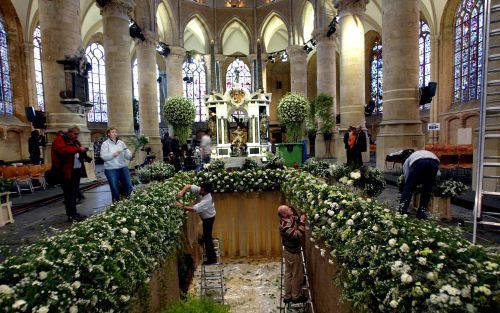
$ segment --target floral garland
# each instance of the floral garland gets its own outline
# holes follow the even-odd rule
[[[136,173],[141,183],[146,184],[152,181],[163,181],[169,178],[174,176],[176,172],[173,165],[162,162],[155,162],[137,170]]]
[[[283,177],[281,187],[287,198],[296,208],[306,212],[311,229],[313,239],[322,241],[327,249],[322,249],[321,254],[330,258],[329,262],[339,265],[339,272],[336,278],[337,283],[342,286],[343,297],[351,301],[358,310],[364,312],[495,312],[500,304],[498,297],[500,291],[498,255],[490,259],[483,248],[472,245],[463,238],[459,231],[442,227],[431,221],[424,221],[399,215],[370,199],[363,199],[342,185],[328,185],[307,173],[295,171],[287,171]]]
[[[213,191],[222,193],[227,192],[246,192],[269,191],[275,191],[280,190],[280,186],[284,171],[280,169],[273,170],[252,169],[248,170],[230,172],[224,171],[206,171],[198,173],[196,180],[199,183],[207,183],[212,187]]]
[[[432,195],[436,197],[448,198],[460,196],[464,192],[469,188],[464,184],[462,182],[451,179],[448,179],[444,181],[437,179],[434,184],[432,191]],[[403,189],[405,181],[404,175],[400,175],[397,181],[397,185],[401,193]],[[422,185],[418,185],[414,193],[421,193]]]
[[[298,141],[302,135],[303,130],[302,129],[303,123],[305,119],[308,114],[309,108],[309,103],[307,99],[303,96],[297,93],[287,93],[280,101],[277,108],[278,118],[280,122],[286,126],[287,141],[293,143]]]
[[[163,109],[163,115],[166,121],[173,126],[175,135],[177,135],[181,144],[185,144],[191,132],[192,123],[193,123],[195,119],[196,109],[193,103],[189,100],[181,96],[177,96],[168,98],[165,103]]]

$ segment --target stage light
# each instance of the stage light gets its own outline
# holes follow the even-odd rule
[[[272,53],[268,55],[267,60],[272,63],[276,63],[274,62],[276,61],[274,53]]]
[[[129,33],[132,38],[138,38],[142,40],[140,41],[145,41],[145,38],[143,34],[141,29],[133,19],[130,19],[129,22]]]
[[[167,58],[170,53],[170,49],[168,45],[162,42],[158,42],[157,46],[156,47],[156,51],[160,53],[159,54]]]
[[[338,23],[337,18],[337,16],[335,16],[328,26],[328,30],[326,35],[327,37],[331,37],[336,31],[336,27]]]
[[[282,63],[283,62],[287,62],[288,60],[288,53],[286,51],[282,51],[280,55]]]
[[[103,8],[111,1],[109,0],[96,0],[97,3],[99,7]]]

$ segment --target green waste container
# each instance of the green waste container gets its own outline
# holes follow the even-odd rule
[[[285,165],[292,168],[295,162],[300,166],[302,165],[303,149],[303,143],[284,143],[280,144],[276,144],[278,153],[284,160],[285,161]]]

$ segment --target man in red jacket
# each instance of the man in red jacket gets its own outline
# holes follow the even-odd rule
[[[76,199],[79,193],[79,184],[82,171],[85,154],[88,148],[82,146],[78,139],[80,129],[75,126],[68,129],[67,133],[59,132],[55,140],[53,141],[51,154],[52,158],[52,165],[53,169],[59,171],[61,184],[63,190],[65,207],[68,218],[68,222],[73,222],[73,220],[80,220],[85,217],[77,213],[76,206]]]

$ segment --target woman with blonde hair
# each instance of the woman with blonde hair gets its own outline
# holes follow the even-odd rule
[[[131,160],[133,156],[131,152],[123,141],[117,138],[118,134],[116,127],[110,127],[105,131],[108,138],[101,146],[101,157],[104,161],[105,174],[111,189],[112,201],[115,202],[120,199],[119,185],[121,184],[127,197],[130,195],[133,189],[128,166],[128,160]]]

